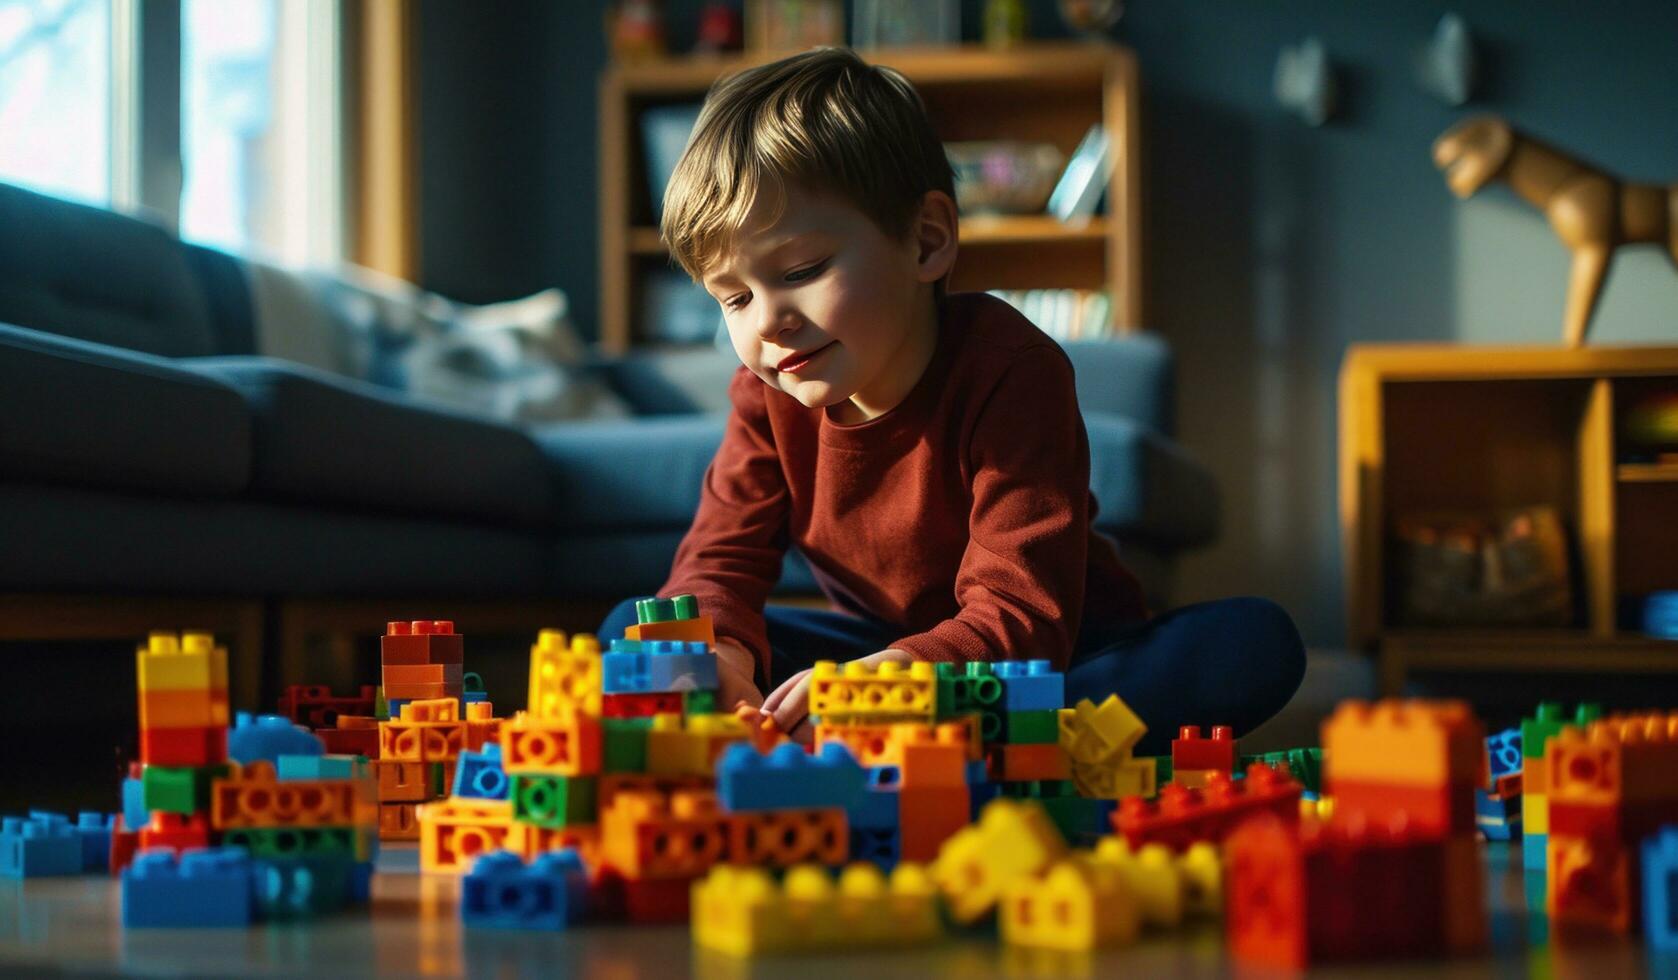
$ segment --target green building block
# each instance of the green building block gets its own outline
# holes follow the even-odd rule
[[[244,847],[256,858],[340,857],[353,861],[357,859],[357,829],[352,827],[258,827],[231,829],[223,832],[223,844]]]
[[[1582,703],[1577,706],[1571,721],[1565,717],[1561,704],[1556,702],[1542,702],[1537,707],[1534,716],[1523,720],[1520,727],[1522,739],[1522,753],[1524,758],[1531,759],[1541,758],[1544,754],[1545,743],[1569,724],[1583,726],[1602,717],[1602,709],[1600,703]]]
[[[212,784],[215,779],[225,777],[230,769],[225,765],[198,767],[170,767],[146,765],[142,773],[142,804],[148,810],[187,814],[209,810]]]
[[[637,773],[646,771],[648,734],[654,719],[645,717],[620,719],[606,718],[601,720],[603,731],[603,771],[615,773]]]
[[[389,711],[388,702],[383,691],[382,685],[376,689],[374,712],[374,716],[376,720],[383,721],[389,720]]]
[[[967,714],[978,714],[980,718],[980,740],[987,743],[1002,741],[1005,725],[1001,708],[1004,692],[1002,681],[994,675],[990,664],[978,662],[962,664],[944,663],[937,664],[937,684],[935,696],[935,716],[937,721],[947,721]]]
[[[684,715],[688,716],[718,713],[717,694],[716,690],[692,690],[683,693],[683,707]]]
[[[1171,755],[1167,754],[1162,756],[1154,756],[1156,772],[1156,786],[1163,786],[1170,782],[1173,772]]]
[[[1300,782],[1305,790],[1315,793],[1321,793],[1322,748],[1318,747],[1304,747],[1253,755],[1240,756],[1238,772],[1244,774],[1252,764],[1285,764],[1293,778]]]
[[[1059,729],[1058,712],[1054,710],[1006,712],[1002,741],[1012,744],[1039,744],[1056,743],[1059,739]]]
[[[560,828],[595,823],[597,818],[597,778],[592,776],[571,777],[552,775],[519,774],[512,777],[511,797],[513,802],[513,815],[516,820],[551,828]]]
[[[668,598],[647,597],[636,601],[637,620],[639,625],[696,618],[699,614],[697,599],[691,594],[683,594]]]
[[[349,900],[351,875],[357,862],[345,856],[335,855],[312,855],[290,858],[253,858],[253,893],[256,915],[259,920],[282,921],[313,919],[343,908]]]

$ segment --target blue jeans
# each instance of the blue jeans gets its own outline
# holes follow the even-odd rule
[[[1304,645],[1290,617],[1277,605],[1262,598],[1242,597],[1205,602],[1179,608],[1139,623],[1080,637],[1065,683],[1068,704],[1087,697],[1097,703],[1116,692],[1150,727],[1136,754],[1166,755],[1180,725],[1232,725],[1240,737],[1282,709],[1301,683],[1305,665]],[[903,632],[885,623],[831,611],[769,605],[764,612],[772,652],[767,691],[817,660],[847,661],[884,649]],[[621,636],[636,620],[633,600],[625,600],[605,618],[598,633],[604,639]]]

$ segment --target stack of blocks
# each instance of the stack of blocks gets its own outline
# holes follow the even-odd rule
[[[463,637],[455,632],[452,621],[415,620],[410,622],[388,622],[386,635],[381,639],[381,685],[390,716],[399,716],[402,701],[416,699],[463,698]]]
[[[227,774],[229,709],[227,686],[227,653],[209,634],[187,632],[180,636],[157,631],[137,651],[137,667],[140,737],[139,807],[124,807],[128,816],[146,815],[144,824],[137,828],[139,849],[166,847],[177,851],[211,844],[209,815],[213,782]]]
[[[1526,867],[1537,869],[1545,867],[1549,829],[1548,801],[1549,797],[1548,773],[1542,761],[1549,741],[1570,723],[1559,703],[1543,702],[1538,705],[1533,717],[1524,719],[1520,727],[1520,739],[1523,761],[1521,796],[1522,848],[1523,863]],[[1594,703],[1584,703],[1576,706],[1571,725],[1585,726],[1601,717],[1601,706]]]
[[[1678,819],[1678,715],[1647,714],[1600,719],[1582,728],[1567,726],[1550,738],[1541,761],[1548,800],[1546,908],[1555,929],[1628,934],[1641,924],[1643,857],[1641,844]]]
[[[1484,947],[1487,934],[1483,866],[1475,824],[1474,791],[1486,783],[1484,730],[1463,702],[1344,702],[1323,726],[1326,790],[1334,800],[1333,816],[1326,821],[1308,818],[1293,827],[1273,814],[1245,822],[1227,839],[1229,910],[1227,929],[1230,952],[1237,961],[1296,969],[1324,961],[1469,953]]]

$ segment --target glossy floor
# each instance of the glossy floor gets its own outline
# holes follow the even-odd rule
[[[787,976],[942,977],[1019,976],[1218,976],[1229,972],[1218,929],[1210,925],[1149,936],[1136,946],[1085,957],[1016,955],[986,937],[964,936],[921,950],[739,960],[694,949],[684,927],[589,926],[562,935],[462,929],[457,914],[458,882],[453,878],[419,875],[412,846],[384,851],[370,909],[359,909],[312,923],[258,926],[243,930],[122,930],[120,926],[117,884],[104,877],[0,881],[0,973],[34,975],[45,972],[163,976],[529,976],[629,978]],[[1518,851],[1492,844],[1487,855],[1494,946],[1488,955],[1471,960],[1384,965],[1378,975],[1575,977],[1590,978],[1675,974],[1678,962],[1645,957],[1640,945],[1629,941],[1549,942],[1543,918],[1527,915],[1524,895],[1533,883],[1521,874]],[[1334,971],[1370,977],[1370,967]]]

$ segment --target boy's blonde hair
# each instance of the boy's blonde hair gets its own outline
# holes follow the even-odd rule
[[[736,238],[760,193],[776,194],[780,201],[771,212],[778,217],[789,183],[809,193],[833,194],[869,216],[882,232],[896,240],[905,239],[924,194],[935,189],[954,197],[954,174],[917,91],[897,70],[867,64],[851,49],[823,47],[746,70],[718,81],[709,92],[690,139],[666,187],[660,233],[671,255],[691,277],[699,281]]]

